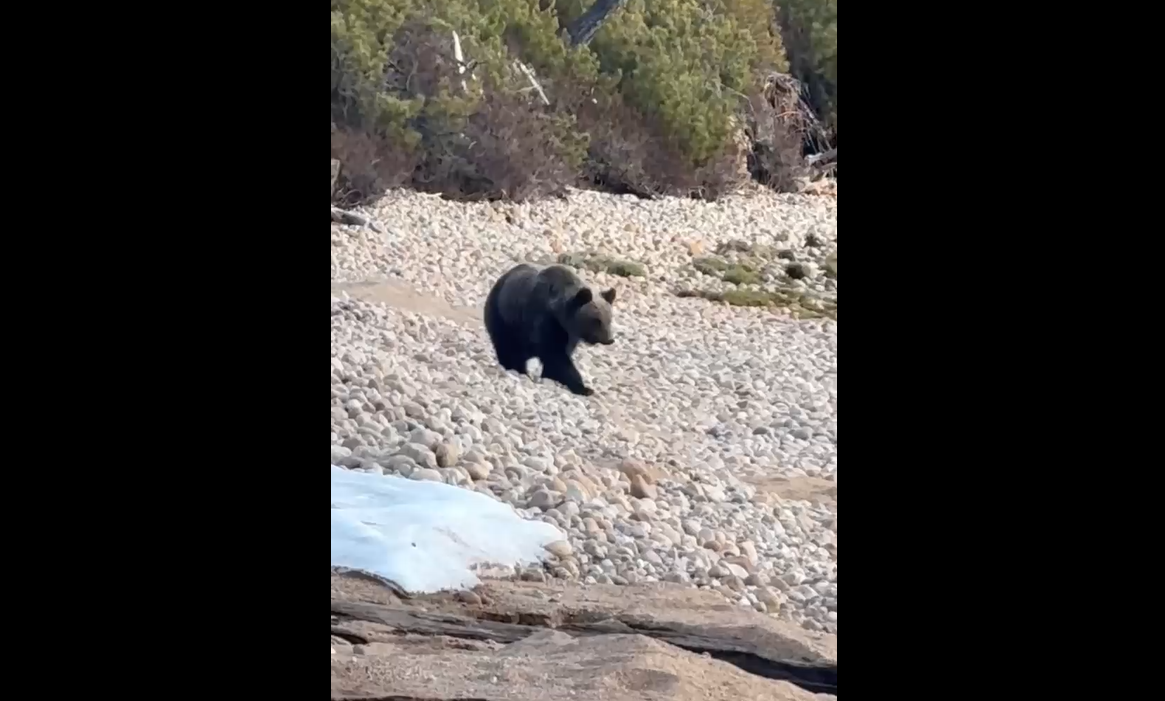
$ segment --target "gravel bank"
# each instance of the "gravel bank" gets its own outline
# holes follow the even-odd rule
[[[693,260],[719,253],[733,265],[740,248],[763,246],[771,263],[758,267],[757,289],[797,289],[812,297],[836,301],[836,217],[836,199],[756,193],[713,204],[674,199],[650,202],[589,192],[529,205],[458,204],[413,192],[395,192],[372,209],[388,235],[348,226],[332,226],[332,283],[402,280],[453,307],[480,307],[494,278],[517,260],[549,261],[564,253],[582,252],[638,262],[646,275],[629,277],[582,271],[592,285],[618,287],[615,345],[580,349],[575,360],[596,394],[588,399],[499,370],[483,328],[470,314],[461,319],[332,295],[332,463],[460,484],[506,500],[527,515],[552,521],[571,534],[548,569],[518,573],[525,578],[552,576],[604,583],[667,580],[715,589],[734,602],[794,620],[813,630],[836,630],[836,321],[792,318],[784,310],[738,307],[674,295],[678,289],[735,289],[733,285],[695,269]],[[817,503],[782,497],[769,487],[783,478],[833,484],[832,498]]]

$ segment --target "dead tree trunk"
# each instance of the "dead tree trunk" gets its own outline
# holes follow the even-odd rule
[[[585,45],[590,42],[597,31],[610,15],[625,4],[626,0],[595,0],[594,4],[571,24],[567,28],[573,46]]]

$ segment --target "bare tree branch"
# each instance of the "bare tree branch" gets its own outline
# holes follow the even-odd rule
[[[831,162],[835,163],[837,156],[837,149],[833,148],[825,152],[808,156],[806,160],[809,165],[814,165],[820,162],[824,162],[822,166]]]
[[[458,65],[458,73],[463,76],[466,70],[466,67],[459,37],[456,31],[452,31],[454,57]],[[460,82],[463,92],[468,92],[466,81],[462,78]]]
[[[544,104],[549,105],[550,103],[543,89],[536,79],[531,69],[520,61],[515,61],[516,65],[527,78],[531,84],[532,88],[536,90]]]
[[[384,230],[379,223],[369,216],[332,206],[331,209],[331,219],[333,222],[357,226],[365,226],[378,233],[384,233]]]

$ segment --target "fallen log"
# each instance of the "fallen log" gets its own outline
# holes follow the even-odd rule
[[[332,206],[331,209],[331,219],[333,222],[358,226],[366,226],[379,233],[384,233],[383,228],[371,217]]]

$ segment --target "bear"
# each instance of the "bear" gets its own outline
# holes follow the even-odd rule
[[[571,357],[579,341],[592,345],[609,345],[615,342],[611,326],[612,306],[617,294],[612,287],[596,297],[572,270],[558,264],[539,269],[525,262],[513,267],[498,278],[487,297],[484,312],[484,322],[499,362],[504,369],[527,375],[526,362],[536,356],[543,365],[542,377],[559,382],[576,395],[591,396],[594,390],[586,386]]]

